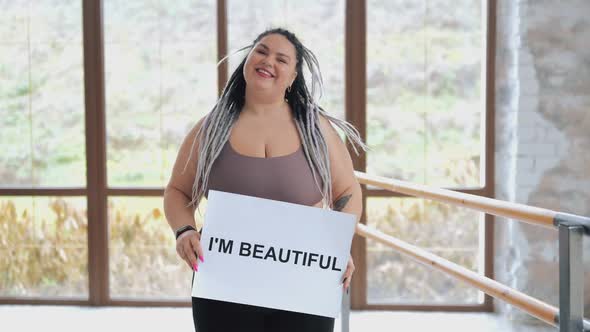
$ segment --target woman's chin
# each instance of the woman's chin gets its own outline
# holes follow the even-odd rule
[[[274,83],[274,79],[270,78],[265,78],[257,76],[254,76],[251,81],[255,82],[257,84],[267,86],[272,86]]]
[[[271,93],[274,88],[274,84],[268,80],[255,79],[251,81],[250,85],[256,89],[256,91],[252,91],[252,92],[263,93]]]

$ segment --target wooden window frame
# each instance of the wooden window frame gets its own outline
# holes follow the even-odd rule
[[[366,137],[366,28],[366,0],[347,0],[346,5],[346,94],[346,119],[356,127],[364,141]],[[485,185],[480,188],[451,188],[457,191],[489,197],[494,197],[494,139],[495,135],[494,116],[495,21],[496,5],[495,0],[485,0],[487,28],[486,32],[485,105],[485,130],[484,173]],[[447,305],[389,304],[367,304],[367,280],[366,241],[364,237],[354,236],[352,252],[357,270],[356,277],[352,279],[351,308],[355,310],[394,310],[435,311],[478,312],[493,312],[493,299],[485,293],[483,304]],[[493,216],[486,214],[484,218],[484,275],[493,279]],[[405,195],[377,189],[368,189],[363,184],[363,206],[366,206],[367,197],[404,197]],[[354,168],[359,171],[366,172],[366,153],[359,156],[352,154]],[[366,210],[364,208],[360,223],[367,224]]]
[[[109,276],[107,200],[111,196],[163,196],[164,188],[142,188],[108,187],[106,172],[106,123],[104,67],[104,43],[103,0],[84,0],[82,14],[85,93],[85,116],[87,183],[86,188],[0,188],[0,196],[86,196],[88,216],[88,269],[89,291],[87,299],[67,299],[46,297],[38,298],[18,298],[0,297],[0,304],[36,304],[110,306],[163,306],[190,307],[190,301],[162,301],[139,299],[111,299],[109,295]],[[366,0],[346,0],[345,27],[345,116],[358,130],[362,138],[366,140]],[[494,93],[496,0],[486,0],[487,10],[485,116],[485,185],[481,188],[470,189],[466,188],[458,191],[494,198]],[[493,311],[492,298],[486,293],[483,304],[473,305],[373,305],[367,304],[367,294],[366,243],[364,237],[354,236],[352,251],[357,271],[352,283],[351,306],[353,310],[410,310],[433,311]],[[217,0],[217,54],[218,61],[228,53],[227,22],[227,0]],[[485,258],[484,275],[493,278],[493,216],[485,215]],[[363,207],[368,197],[399,197],[403,195],[382,190],[368,189],[363,185]],[[225,62],[218,67],[218,95],[220,95],[228,77],[228,66]],[[351,154],[355,170],[366,171],[366,156]],[[366,215],[364,211],[360,223],[366,224]]]

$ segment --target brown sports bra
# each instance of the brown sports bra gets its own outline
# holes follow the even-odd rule
[[[242,155],[235,151],[228,140],[225,144],[220,154],[213,164],[209,177],[208,188],[205,192],[205,196],[208,197],[208,189],[228,192],[312,206],[322,200],[321,191],[317,188],[302,146],[296,151],[287,155],[267,158]],[[322,185],[321,179],[318,178],[319,185]]]

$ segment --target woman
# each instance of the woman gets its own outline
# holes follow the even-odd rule
[[[198,271],[198,260],[204,261],[199,232],[195,230],[194,212],[202,197],[211,189],[343,211],[357,215],[357,222],[362,210],[362,195],[360,186],[355,177],[350,156],[344,144],[330,122],[336,124],[352,142],[366,150],[356,131],[350,124],[328,115],[314,100],[314,89],[322,84],[318,63],[314,55],[289,31],[278,28],[263,32],[246,48],[250,52],[233,73],[215,107],[193,127],[181,145],[164,197],[164,208],[168,222],[177,235],[177,253],[193,270]],[[333,318],[200,298],[192,298],[195,329],[200,332],[221,331],[333,331]],[[343,288],[348,291],[354,266],[350,257],[343,279]],[[312,75],[312,93],[308,90],[303,73],[304,61]]]

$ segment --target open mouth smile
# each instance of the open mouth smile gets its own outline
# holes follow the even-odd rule
[[[259,76],[265,78],[271,78],[275,77],[268,71],[264,69],[258,68],[257,67],[256,72],[258,75]]]

